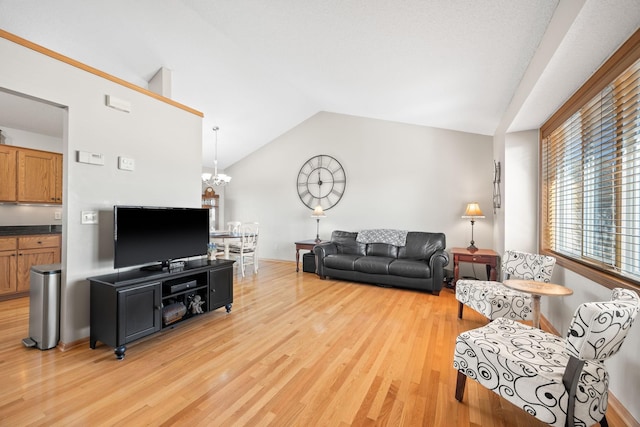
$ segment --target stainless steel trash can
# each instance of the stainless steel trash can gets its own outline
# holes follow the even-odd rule
[[[28,347],[36,347],[42,350],[46,350],[56,347],[59,340],[59,322],[60,300],[61,268],[61,264],[36,265],[31,267],[30,274],[30,296],[29,319],[29,337],[22,340],[23,344]]]

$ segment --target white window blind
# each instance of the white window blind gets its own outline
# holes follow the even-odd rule
[[[542,174],[543,186],[542,209],[547,222],[543,239],[546,248],[569,258],[636,281],[640,281],[640,59],[621,74],[563,123],[551,132],[542,142]]]

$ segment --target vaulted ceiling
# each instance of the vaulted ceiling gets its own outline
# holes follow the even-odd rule
[[[219,126],[219,164],[224,167],[234,163],[319,111],[326,111],[490,135],[499,130],[514,131],[538,128],[595,70],[625,40],[640,26],[639,0],[233,0],[56,0],[0,0],[0,28],[144,88],[161,66],[172,71],[172,99],[204,112],[203,140],[206,165],[212,166],[213,125]],[[7,119],[9,110],[1,108]]]

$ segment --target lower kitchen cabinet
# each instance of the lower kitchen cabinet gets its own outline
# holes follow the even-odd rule
[[[30,271],[32,266],[36,265],[60,263],[61,237],[58,233],[46,235],[33,235],[0,237],[0,299],[4,299],[28,295],[30,288]]]

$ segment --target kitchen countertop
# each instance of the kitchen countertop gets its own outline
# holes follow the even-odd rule
[[[46,234],[61,234],[62,230],[62,225],[24,225],[20,226],[0,226],[0,236],[12,236]]]

